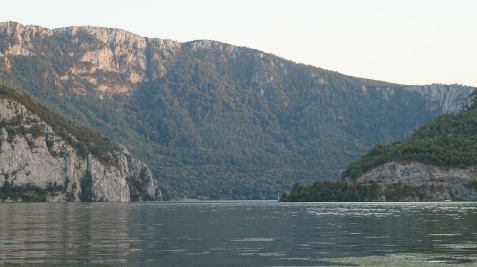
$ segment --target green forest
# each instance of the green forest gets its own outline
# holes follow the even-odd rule
[[[407,183],[384,184],[374,183],[374,182],[367,184],[344,182],[346,181],[318,181],[308,186],[299,183],[295,184],[289,192],[283,193],[279,201],[284,202],[364,202],[381,201],[383,200],[393,202],[414,199],[421,201],[426,201],[426,194],[422,187],[414,187]]]
[[[79,66],[88,67],[88,63],[79,60],[85,52],[83,44],[91,48],[105,46],[92,36],[81,32],[74,42],[58,34],[41,38],[31,37],[35,54],[28,56],[9,56],[10,68],[0,68],[0,83],[28,95],[43,106],[75,124],[101,133],[105,137],[93,137],[83,133],[84,138],[96,138],[89,150],[101,157],[109,148],[101,144],[102,140],[113,140],[126,146],[133,155],[148,164],[159,183],[165,199],[184,198],[227,199],[275,199],[277,195],[289,190],[295,183],[310,184],[317,180],[339,179],[340,172],[376,143],[388,144],[408,137],[417,126],[424,124],[443,111],[438,108],[428,110],[426,100],[417,92],[403,90],[405,86],[347,76],[336,72],[292,62],[269,54],[257,59],[255,49],[241,48],[240,56],[232,57],[219,50],[194,51],[186,42],[167,68],[166,75],[133,85],[126,75],[100,70],[90,74],[94,79],[131,86],[135,89],[129,94],[107,94],[100,100],[89,81],[68,70]],[[0,52],[7,48],[8,38],[0,36]],[[72,91],[79,84],[87,90],[83,96]],[[58,76],[69,77],[60,83]]]
[[[355,184],[342,181],[317,181],[310,186],[306,186],[298,183],[293,186],[290,192],[282,194],[280,201],[285,202],[361,202],[378,200],[379,188],[378,184],[374,183],[370,185]]]

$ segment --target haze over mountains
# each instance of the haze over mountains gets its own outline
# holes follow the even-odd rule
[[[295,63],[282,58],[253,49],[205,40],[183,43],[139,36],[122,30],[96,27],[70,27],[51,30],[37,26],[26,26],[13,22],[0,23],[0,81],[7,86],[31,95],[43,105],[78,125],[89,127],[126,146],[132,154],[147,163],[160,183],[164,198],[261,199],[275,199],[278,193],[289,190],[295,182],[308,184],[319,179],[337,179],[344,168],[378,142],[389,143],[406,138],[417,127],[429,121],[439,114],[459,111],[465,98],[473,91],[472,87],[456,85],[407,86],[347,76],[336,72]],[[290,42],[290,49],[299,49],[299,45]]]

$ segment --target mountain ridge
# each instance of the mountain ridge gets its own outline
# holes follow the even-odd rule
[[[141,37],[121,30],[113,39],[114,29],[70,27],[59,30],[46,30],[39,28],[24,32],[21,24],[3,23],[0,27],[0,80],[23,93],[28,93],[47,107],[79,125],[92,128],[125,145],[136,156],[148,163],[164,190],[166,198],[258,199],[263,198],[275,199],[277,193],[289,190],[295,182],[310,183],[318,179],[337,179],[340,171],[377,142],[389,143],[406,138],[417,127],[444,112],[456,112],[473,88],[465,86],[453,85],[406,86],[350,76],[308,65],[300,64],[257,50],[208,40],[200,40],[183,43]]]

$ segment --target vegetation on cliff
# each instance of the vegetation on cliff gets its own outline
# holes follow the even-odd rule
[[[30,94],[56,112],[80,125],[90,127],[127,146],[129,150],[148,164],[161,182],[165,198],[184,197],[193,198],[202,196],[214,199],[230,198],[237,199],[272,199],[277,193],[289,190],[294,182],[310,183],[318,179],[335,179],[346,162],[350,162],[376,142],[389,142],[405,138],[415,126],[427,122],[439,111],[426,111],[425,102],[418,93],[399,90],[399,86],[354,78],[323,70],[318,70],[327,80],[325,84],[307,78],[306,73],[317,69],[287,62],[288,75],[279,86],[263,86],[245,81],[249,68],[236,64],[212,63],[185,55],[168,73],[166,77],[154,81],[142,83],[132,96],[116,95],[102,99],[66,93],[61,97],[50,87],[32,87],[24,84]],[[380,85],[396,89],[393,97],[385,101]],[[18,76],[29,76],[29,72],[18,72]],[[367,92],[363,93],[361,86],[368,87]]]
[[[75,38],[54,34],[50,36],[31,36],[31,55],[8,56],[10,67],[0,68],[0,80],[19,91],[29,94],[45,106],[78,125],[91,128],[124,145],[136,156],[148,164],[159,181],[165,198],[256,199],[274,199],[278,193],[289,190],[295,182],[309,184],[319,179],[337,179],[341,169],[378,142],[388,143],[406,138],[416,126],[427,122],[442,111],[439,107],[431,109],[419,92],[404,90],[405,86],[347,76],[339,73],[296,63],[251,49],[221,45],[235,50],[234,54],[212,47],[208,49],[193,49],[193,42],[184,44],[169,61],[164,76],[150,77],[142,83],[132,84],[127,75],[105,70],[95,70],[86,78],[80,76],[80,70],[88,70],[92,63],[79,60],[90,50],[105,46],[88,33],[80,32]],[[93,153],[106,156],[109,150],[107,140],[87,133],[78,133],[78,140],[83,137]],[[107,93],[94,91],[94,80],[113,88],[118,85],[126,85],[134,89],[127,93]],[[5,51],[15,43],[6,36],[0,36],[0,50]],[[145,74],[153,67],[154,51],[148,47]],[[79,94],[75,88],[83,88]]]
[[[155,182],[147,165],[130,156],[129,152],[119,145],[110,141],[96,132],[83,128],[77,127],[45,108],[37,104],[30,95],[20,95],[16,91],[0,86],[0,153],[2,157],[0,175],[0,201],[80,201],[84,202],[99,201],[133,201],[162,200],[161,193]],[[128,199],[126,194],[128,189],[134,195]],[[136,168],[141,168],[140,173],[136,173]],[[129,186],[124,186],[125,181]]]
[[[343,179],[349,177],[353,180],[357,179],[364,173],[378,166],[393,160],[415,161],[433,164],[437,166],[448,167],[467,167],[477,164],[477,106],[474,104],[466,110],[456,114],[444,114],[437,117],[428,123],[416,129],[414,133],[407,139],[401,142],[395,142],[390,145],[386,145],[379,143],[369,150],[370,151],[355,162],[351,163],[341,175]]]
[[[20,199],[24,202],[46,202],[48,197],[54,197],[60,192],[64,193],[66,188],[62,185],[52,184],[48,184],[46,187],[42,188],[34,185],[28,184],[20,186],[15,186],[11,181],[6,180],[0,188],[0,202],[7,201],[17,201]]]
[[[112,152],[119,147],[107,138],[98,133],[86,128],[78,127],[59,116],[53,112],[39,105],[32,98],[29,94],[22,95],[11,89],[1,86],[0,87],[0,99],[7,98],[18,102],[24,105],[28,110],[37,115],[45,122],[52,127],[53,131],[64,139],[70,145],[76,149],[78,154],[85,157],[89,151],[102,162],[108,164],[114,163],[113,162]],[[21,127],[17,129],[19,122],[14,120],[8,122],[0,117],[0,128],[6,127],[10,137],[14,136],[17,130],[21,131],[25,131],[25,129]],[[46,133],[40,127],[35,126],[27,130],[35,137],[46,135]],[[48,146],[48,137],[46,136],[45,137]]]

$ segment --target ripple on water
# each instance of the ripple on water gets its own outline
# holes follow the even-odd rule
[[[233,242],[271,242],[276,240],[273,238],[266,238],[258,237],[256,238],[248,238],[238,239],[230,240]]]
[[[427,262],[431,263],[446,264],[459,264],[468,263],[472,263],[473,261],[472,259],[462,258],[435,258],[427,260]]]
[[[308,257],[289,257],[285,258],[280,258],[276,260],[291,261],[306,261],[315,262],[320,261],[320,259]]]
[[[266,253],[259,253],[256,255],[263,257],[279,257],[284,256],[287,254],[284,252],[270,252]]]
[[[206,255],[212,253],[209,251],[203,251],[201,252],[190,252],[184,253],[187,255]]]
[[[441,234],[428,234],[431,236],[459,236],[463,234],[461,233],[445,233]]]
[[[164,250],[159,250],[162,252],[177,253],[182,253],[186,251],[187,250],[181,249],[168,249]]]
[[[21,243],[15,240],[11,240],[5,239],[7,240],[1,240],[0,238],[0,244],[5,245],[19,244]]]
[[[436,245],[441,248],[458,249],[477,249],[477,244],[473,243],[467,243],[463,244],[444,244]]]
[[[458,266],[462,264],[465,266],[469,263],[476,263],[476,257],[465,257],[460,255],[456,255],[452,257],[445,257],[445,255],[436,255],[414,254],[391,254],[384,256],[353,257],[329,258],[323,258],[322,260],[334,263],[344,264],[358,266],[432,266],[443,266],[442,263],[446,266]]]

